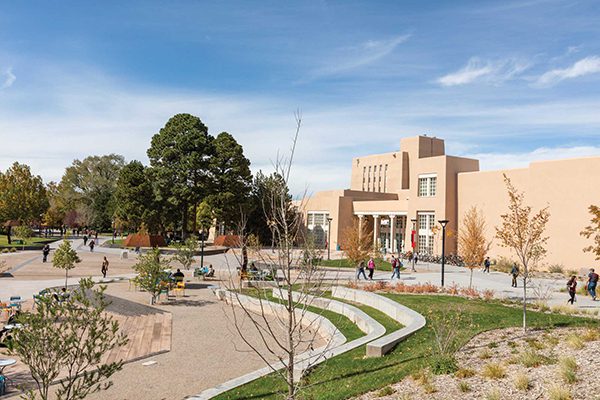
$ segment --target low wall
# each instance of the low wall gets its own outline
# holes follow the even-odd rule
[[[314,313],[307,311],[298,310],[296,314],[298,319],[302,318],[306,318],[307,324],[313,324],[321,336],[326,338],[327,344],[320,348],[305,352],[297,356],[296,364],[300,365],[306,363],[312,364],[321,362],[327,360],[331,348],[337,348],[347,341],[344,335],[327,319]],[[274,362],[272,365],[252,372],[206,390],[195,396],[186,397],[187,399],[200,400],[206,400],[271,373],[275,370],[283,369],[286,366],[281,362]],[[248,310],[253,312],[260,313],[262,309],[266,312],[286,312],[283,305],[268,301],[262,301],[263,305],[268,304],[269,307],[261,307],[261,303],[257,298],[239,294],[237,295],[224,289],[213,288],[214,293],[218,299],[234,305],[241,303]]]
[[[383,296],[378,295],[374,293],[342,287],[332,287],[332,295],[338,298],[366,305],[376,309],[384,313],[404,325],[404,328],[384,336],[367,344],[367,357],[380,357],[388,353],[400,342],[425,326],[426,320],[422,315],[411,309]]]
[[[384,326],[360,309],[352,305],[331,299],[321,298],[298,292],[293,292],[292,294],[294,301],[300,302],[306,304],[343,315],[350,319],[362,332],[366,333],[366,335],[351,342],[346,343],[336,348],[331,348],[331,356],[337,355],[360,346],[380,337],[385,334],[386,330]],[[287,291],[274,289],[273,296],[277,298],[287,297]]]

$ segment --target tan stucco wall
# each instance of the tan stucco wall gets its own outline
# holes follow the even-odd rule
[[[529,168],[500,171],[490,171],[459,174],[458,210],[460,219],[471,206],[475,206],[483,211],[488,227],[488,237],[492,240],[495,234],[495,227],[501,223],[501,215],[508,210],[508,198],[503,178],[504,172],[519,190],[525,193],[525,201],[535,212],[548,205],[551,216],[547,226],[546,234],[549,238],[547,247],[548,253],[542,263],[550,264],[559,263],[570,269],[578,269],[598,264],[590,253],[583,253],[582,248],[591,243],[579,234],[582,229],[590,223],[589,205],[600,203],[600,157],[586,158],[531,163]],[[490,253],[491,257],[504,256],[515,258],[510,250],[500,247],[497,239],[494,239]]]

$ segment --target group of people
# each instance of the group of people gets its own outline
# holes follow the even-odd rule
[[[596,290],[600,276],[598,273],[596,273],[594,268],[590,268],[588,275],[588,279],[585,286],[587,293],[591,296],[593,301],[597,300]],[[567,289],[569,294],[569,298],[566,303],[574,304],[576,300],[577,284],[578,284],[576,275],[572,275],[567,283]]]
[[[357,267],[357,280],[360,280],[361,274],[365,280],[373,280],[373,277],[376,266],[374,258],[372,256],[365,265],[365,261],[360,261]],[[390,263],[392,268],[392,274],[391,279],[395,278],[400,279],[400,270],[403,266],[403,264],[399,258],[397,258],[393,255],[391,255]],[[369,270],[368,271],[368,277],[367,277],[365,269]],[[413,265],[413,272],[414,270],[414,263]]]

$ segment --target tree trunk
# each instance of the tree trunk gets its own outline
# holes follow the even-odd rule
[[[65,290],[67,289],[68,275],[68,269],[66,269],[65,272]]]
[[[11,233],[12,227],[9,225],[7,228],[7,242],[9,246],[12,242],[11,237]]]
[[[198,204],[194,203],[193,210],[193,231],[194,235],[196,235],[198,231],[197,226],[197,205]]]
[[[187,202],[183,208],[182,217],[182,240],[185,240],[187,237],[187,232],[188,212],[188,207]]]
[[[287,298],[288,314],[288,347],[289,351],[288,356],[288,374],[287,378],[288,382],[288,393],[287,400],[295,400],[294,379],[294,366],[295,356],[294,340],[293,336],[294,334],[293,330],[294,326],[294,303],[292,293],[292,285],[288,285],[287,292],[288,300]]]
[[[469,288],[473,287],[472,286],[473,270],[473,268],[470,268],[470,279]]]
[[[523,280],[523,329],[525,333],[527,329],[526,317],[527,305],[527,277],[528,276],[524,275]]]

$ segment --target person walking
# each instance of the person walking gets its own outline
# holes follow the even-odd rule
[[[587,290],[590,295],[591,296],[593,301],[596,301],[596,289],[599,277],[599,276],[592,267],[589,271],[590,271],[588,275]]]
[[[357,267],[357,280],[359,280],[361,275],[361,273],[365,280],[367,280],[367,277],[365,273],[365,263],[364,261],[360,261]]]
[[[577,286],[577,279],[575,275],[573,275],[569,280],[567,283],[567,286],[570,297],[566,304],[570,303],[573,305],[576,300],[575,299],[576,292]]]
[[[87,234],[84,234],[83,239],[84,246],[88,245],[87,244],[88,238]]]
[[[484,259],[484,268],[483,272],[486,273],[484,272],[490,273],[490,269],[491,263],[489,257],[486,257],[485,261]]]
[[[101,271],[104,279],[105,277],[106,279],[106,275],[108,270],[109,265],[109,261],[108,261],[106,256],[105,255],[102,264]]]
[[[94,240],[90,240],[89,246],[90,248],[90,252],[93,252],[94,250],[95,244]]]
[[[393,272],[391,279],[395,279],[393,278],[396,277],[399,279],[400,279],[400,268],[401,264],[400,260],[396,258],[392,255],[391,258],[391,264]]]
[[[44,263],[47,262],[47,259],[50,252],[50,247],[47,243],[43,248],[42,252],[43,254],[43,261]]]
[[[519,275],[519,269],[515,263],[512,268],[510,273],[512,277],[512,282],[511,286],[516,288],[517,286],[517,278]]]
[[[373,276],[375,268],[375,263],[373,259],[373,257],[371,257],[368,262],[367,268],[369,269],[369,279],[372,280],[373,280]]]

